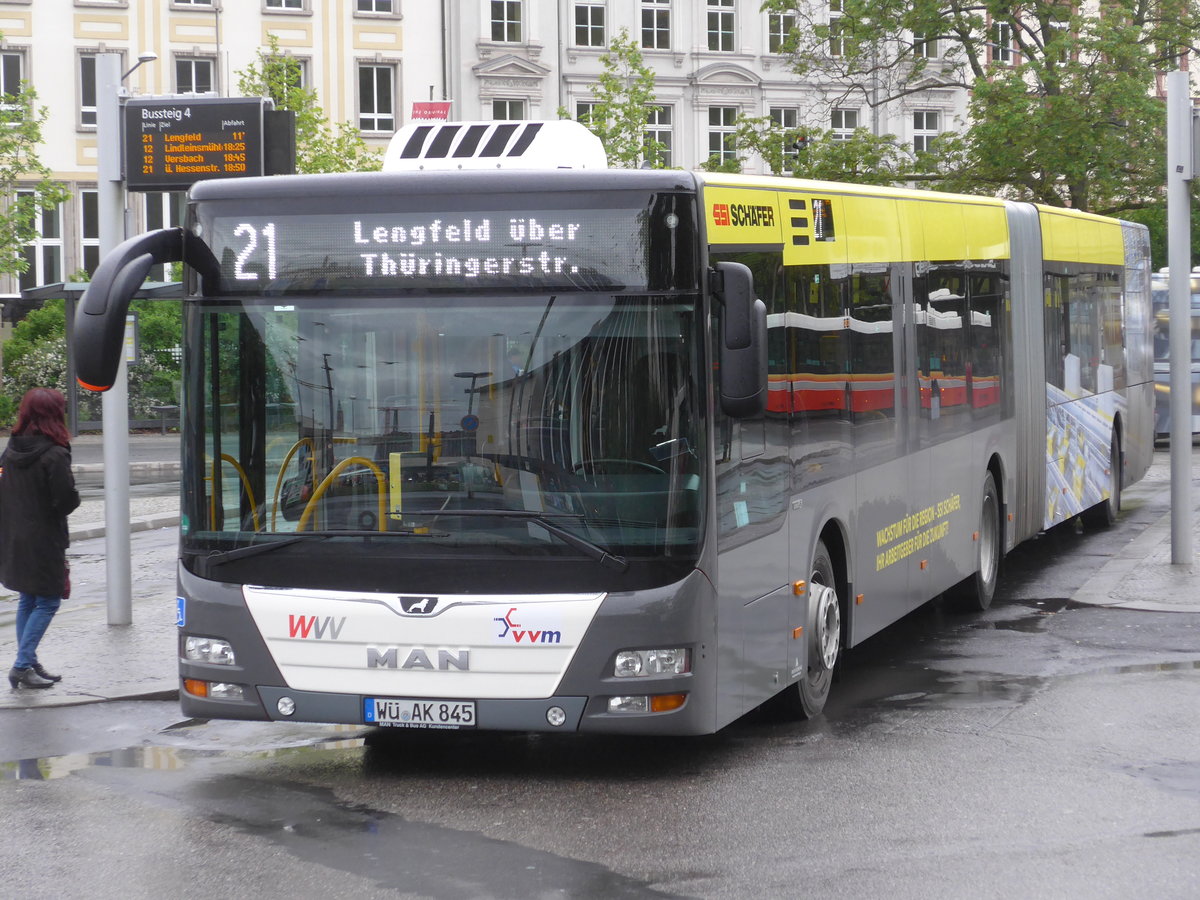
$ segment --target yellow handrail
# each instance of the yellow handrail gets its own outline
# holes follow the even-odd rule
[[[212,459],[212,476],[211,481],[213,488],[210,498],[210,522],[215,524],[216,502],[217,495],[220,491],[219,466],[221,461],[227,462],[234,466],[249,500],[255,533],[261,530],[255,497],[246,473],[237,460],[228,454],[222,453],[219,459]]]
[[[278,510],[280,494],[284,476],[289,462],[301,446],[307,445],[313,462],[312,470],[314,493],[317,486],[317,475],[315,461],[315,445],[311,438],[305,437],[296,441],[288,451],[279,470],[273,498],[271,524],[271,530],[275,532],[276,515]]]
[[[375,476],[377,484],[377,514],[378,530],[383,533],[387,531],[385,489],[386,480],[382,470],[372,461],[364,457],[350,457],[337,464],[314,491],[313,496],[308,502],[297,525],[297,531],[303,531],[317,503],[339,474],[352,464],[363,465],[370,469]]]

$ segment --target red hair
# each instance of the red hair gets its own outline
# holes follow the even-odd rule
[[[42,434],[61,446],[69,446],[69,434],[65,426],[66,402],[62,393],[52,388],[33,388],[26,392],[21,401],[16,424],[12,431],[13,435],[30,434]]]

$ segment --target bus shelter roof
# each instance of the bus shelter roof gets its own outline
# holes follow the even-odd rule
[[[78,299],[89,286],[89,282],[57,282],[38,286],[21,291],[22,299],[41,300],[63,298]],[[133,299],[180,299],[183,295],[181,282],[145,282],[139,290],[133,294]]]

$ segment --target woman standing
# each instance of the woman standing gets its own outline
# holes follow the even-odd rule
[[[65,426],[66,401],[60,391],[36,387],[24,394],[9,444],[0,458],[0,582],[19,593],[16,627],[18,644],[16,662],[7,675],[12,688],[47,688],[61,679],[48,673],[38,662],[37,648],[49,624],[69,590],[66,551],[69,541],[67,517],[81,502],[72,475],[69,436]]]

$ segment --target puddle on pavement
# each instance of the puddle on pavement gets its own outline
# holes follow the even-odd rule
[[[177,746],[148,745],[103,751],[0,762],[0,780],[56,780],[88,768],[121,768],[163,772],[184,770],[192,761],[215,758],[272,759],[343,750],[361,750],[364,745],[363,726],[340,726],[326,726],[321,730],[334,733],[329,737],[300,744],[290,743],[285,746],[261,747],[265,741],[251,741],[249,747],[223,746],[207,748],[194,743]],[[164,735],[206,723],[193,720],[176,724],[162,731]]]
[[[873,702],[876,709],[964,709],[1022,705],[1050,684],[1070,679],[1091,678],[1098,676],[1180,672],[1200,670],[1200,660],[1191,660],[1101,667],[1073,673],[1062,673],[1045,676],[983,676],[977,677],[953,675],[929,669],[926,680],[932,682],[927,690],[910,690],[881,697]],[[861,704],[862,708],[868,708],[873,704],[869,701]],[[908,687],[914,687],[910,680]]]

